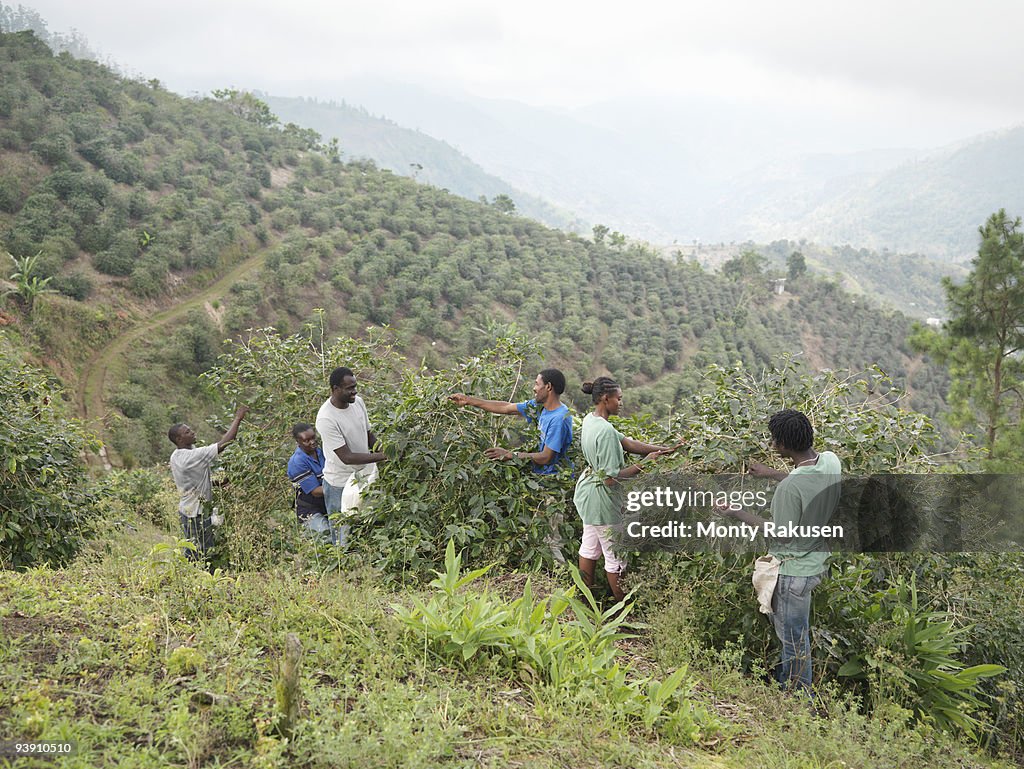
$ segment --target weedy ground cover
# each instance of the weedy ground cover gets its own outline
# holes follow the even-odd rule
[[[211,574],[187,563],[180,541],[139,520],[107,532],[68,568],[0,572],[0,739],[77,740],[79,752],[54,763],[19,759],[17,766],[124,767],[562,766],[573,763],[600,766],[816,767],[827,766],[990,766],[996,763],[902,715],[862,716],[849,700],[829,696],[830,715],[816,718],[775,690],[741,676],[726,658],[700,660],[686,670],[661,662],[663,647],[682,642],[654,628],[628,628],[568,583],[543,596],[505,584],[502,592],[479,587],[474,573],[464,574],[454,552],[439,582],[424,591],[397,591],[371,569],[348,563],[344,575],[284,569]],[[285,638],[291,632],[302,642],[298,715],[285,737],[275,696]],[[439,619],[470,615],[481,636],[461,636],[456,623],[429,624],[427,612]]]

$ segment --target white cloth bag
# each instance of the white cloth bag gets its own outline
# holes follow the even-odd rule
[[[362,492],[378,477],[377,466],[375,462],[366,470],[351,475],[342,490],[341,503],[341,512],[346,513],[360,506]]]
[[[778,558],[772,555],[765,555],[756,559],[752,576],[752,584],[758,600],[760,611],[765,614],[772,614],[772,599],[778,579],[781,562]]]

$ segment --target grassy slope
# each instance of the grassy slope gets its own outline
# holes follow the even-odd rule
[[[404,631],[389,606],[410,600],[409,593],[393,593],[370,571],[320,576],[315,568],[214,577],[176,559],[166,548],[172,539],[148,523],[113,526],[103,541],[67,569],[0,573],[0,738],[78,739],[80,754],[51,765],[75,767],[238,766],[431,766],[832,767],[977,767],[998,765],[938,736],[885,717],[870,719],[825,696],[830,717],[814,718],[777,693],[730,670],[723,657],[692,665],[693,697],[716,710],[724,727],[694,748],[677,747],[610,719],[601,702],[560,700],[542,687],[532,690],[478,665],[465,672],[427,650],[421,640]],[[301,718],[293,739],[287,743],[273,734],[275,676],[285,633],[297,633],[303,645]],[[622,650],[633,669],[661,677],[671,672],[658,664],[667,645],[679,641],[663,634],[657,621]],[[508,574],[490,584],[504,596],[515,596],[525,580]],[[536,587],[551,587],[551,578],[533,575]]]

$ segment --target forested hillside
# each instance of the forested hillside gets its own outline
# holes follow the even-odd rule
[[[893,253],[887,250],[877,251],[847,245],[827,248],[811,243],[780,240],[758,249],[780,270],[785,270],[787,259],[796,251],[804,256],[809,270],[832,276],[841,276],[842,285],[851,292],[862,296],[871,302],[899,309],[907,315],[914,318],[943,317],[946,312],[942,278],[948,276],[959,282],[967,272],[962,264],[928,258],[920,254]]]
[[[553,230],[494,205],[484,205],[379,169],[370,161],[341,162],[344,144],[324,143],[313,130],[280,125],[265,104],[248,94],[225,90],[210,98],[182,100],[153,81],[123,79],[102,66],[52,52],[28,32],[0,36],[0,243],[17,260],[39,255],[34,275],[61,293],[40,295],[30,309],[14,295],[8,297],[3,322],[63,378],[67,387],[106,405],[106,429],[114,447],[128,461],[148,462],[163,458],[166,424],[179,418],[200,419],[210,406],[195,377],[213,363],[224,338],[263,324],[294,331],[322,307],[328,332],[363,336],[368,325],[392,325],[399,349],[430,366],[478,350],[511,325],[537,339],[547,363],[565,367],[574,392],[580,378],[607,370],[631,387],[631,405],[678,412],[699,388],[701,371],[710,362],[768,366],[783,352],[796,353],[812,367],[861,370],[876,363],[912,393],[910,405],[935,414],[940,409],[945,375],[909,352],[907,318],[854,299],[830,282],[803,277],[777,297],[765,273],[740,269],[727,277],[664,259],[646,247],[596,235],[592,240]],[[128,333],[135,334],[115,362],[103,359],[104,350]],[[223,292],[197,293],[231,273]],[[116,375],[87,379],[109,363]]]
[[[309,99],[262,96],[280,120],[314,129],[324,137],[342,139],[345,158],[369,159],[384,167],[470,199],[511,197],[518,213],[556,227],[576,231],[590,230],[573,215],[517,189],[487,172],[457,149],[422,132],[404,128],[387,119],[370,115],[364,108]],[[876,251],[847,245],[828,247],[816,243],[777,241],[762,247],[750,242],[717,249],[732,256],[747,248],[755,248],[783,270],[786,258],[794,249],[803,252],[810,269],[830,277],[839,272],[845,288],[916,317],[941,316],[944,300],[940,279],[946,275],[960,276],[964,271],[961,265],[917,254],[891,253],[879,239]],[[862,168],[866,166],[879,175],[907,155],[906,150],[803,160],[808,167],[793,175],[792,165],[782,164],[774,177],[768,172],[754,175],[749,191],[739,181],[729,185],[724,197],[709,208],[677,211],[677,216],[695,216],[720,234],[728,231],[720,225],[757,210],[771,235],[786,235],[785,224],[807,215],[826,199],[872,178]],[[971,244],[973,219],[964,226],[963,243]],[[864,238],[847,233],[847,242],[863,242]],[[794,215],[793,206],[808,206]],[[979,223],[988,212],[979,212]],[[802,229],[794,224],[792,234]]]
[[[342,103],[261,95],[274,113],[283,121],[314,129],[326,139],[337,138],[343,142],[344,156],[349,159],[368,159],[383,167],[473,200],[484,198],[492,201],[502,195],[512,199],[519,213],[554,227],[573,230],[589,229],[570,212],[564,211],[541,199],[516,189],[505,181],[484,171],[478,164],[448,143],[374,115],[361,108]]]

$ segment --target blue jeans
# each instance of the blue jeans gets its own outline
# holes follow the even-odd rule
[[[343,486],[332,486],[325,478],[322,483],[325,503],[328,515],[327,520],[317,515],[321,520],[317,522],[318,531],[331,541],[331,543],[340,547],[345,547],[350,529],[349,525],[332,522],[332,517],[336,521],[341,509],[341,505]],[[307,523],[308,528],[314,528]]]
[[[777,672],[777,678],[784,687],[798,690],[812,696],[812,679],[809,616],[813,588],[819,584],[822,578],[821,574],[808,577],[780,575],[772,599],[772,619],[776,634],[782,645],[781,662]]]

